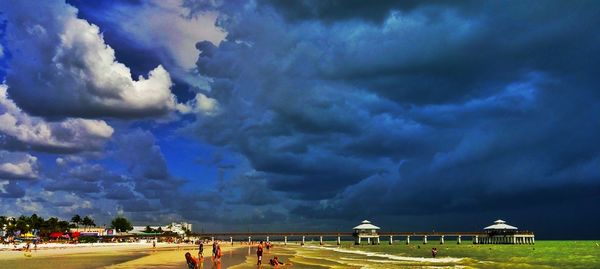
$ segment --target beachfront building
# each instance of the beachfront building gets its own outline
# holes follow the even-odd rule
[[[534,234],[532,232],[524,231],[519,231],[517,227],[509,225],[505,221],[501,220],[496,220],[493,225],[488,226],[484,228],[485,234],[475,239],[474,243],[483,244],[534,244],[535,242]]]
[[[167,225],[161,226],[145,225],[147,226],[133,226],[133,230],[129,232],[132,234],[145,234],[146,229],[148,226],[152,229],[155,230],[159,230],[159,229],[163,232],[172,232],[182,236],[186,234],[186,231],[192,231],[192,224],[186,222],[182,222],[178,223],[173,222],[173,223]]]
[[[97,236],[95,237],[102,236],[111,236],[116,235],[116,230],[114,229],[103,227],[84,227],[80,228],[70,228],[68,231],[72,233],[77,232],[82,236]]]
[[[380,227],[373,225],[370,221],[364,220],[361,224],[353,228],[353,236],[355,239],[355,245],[360,245],[364,238],[368,244],[379,244],[380,242],[378,231],[380,230]]]

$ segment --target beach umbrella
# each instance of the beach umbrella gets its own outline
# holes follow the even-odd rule
[[[51,238],[58,238],[62,236],[63,234],[60,232],[52,232],[50,235]]]
[[[76,238],[80,236],[80,232],[76,231],[77,232],[73,232],[71,235],[72,238]]]

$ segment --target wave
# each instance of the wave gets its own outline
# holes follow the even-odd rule
[[[352,250],[340,248],[321,247],[311,246],[305,246],[309,248],[320,249],[324,249],[336,252],[343,253],[359,255],[370,257],[384,258],[386,259],[398,261],[420,262],[435,263],[455,263],[460,262],[464,259],[462,258],[444,257],[436,258],[412,257],[402,256],[391,254],[372,252],[365,251],[359,250]]]

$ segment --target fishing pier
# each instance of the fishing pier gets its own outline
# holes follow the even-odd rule
[[[364,244],[380,244],[382,238],[389,244],[394,244],[397,242],[404,242],[405,244],[418,243],[427,244],[435,242],[439,242],[439,244],[445,244],[447,240],[453,239],[457,244],[461,244],[465,240],[470,241],[474,244],[535,244],[534,232],[516,230],[516,227],[508,229],[504,226],[487,226],[484,231],[472,232],[443,232],[439,231],[433,232],[379,232],[379,227],[372,225],[369,221],[364,221],[358,226],[354,227],[353,232],[233,232],[199,233],[193,233],[188,237],[197,239],[206,238],[216,240],[229,241],[232,245],[234,241],[246,241],[250,244],[255,241],[281,241],[285,246],[289,243],[298,243],[303,246],[307,240],[313,240],[318,239],[319,243],[323,244],[324,240],[335,240],[339,246],[344,238],[345,240],[352,238],[357,245]],[[505,222],[498,220],[496,224],[505,224]]]

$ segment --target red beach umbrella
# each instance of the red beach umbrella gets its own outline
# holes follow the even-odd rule
[[[76,231],[77,232],[73,232],[71,235],[72,238],[76,238],[80,236],[80,232]]]
[[[53,238],[58,238],[62,236],[62,233],[60,232],[54,232],[50,234],[50,237]]]

